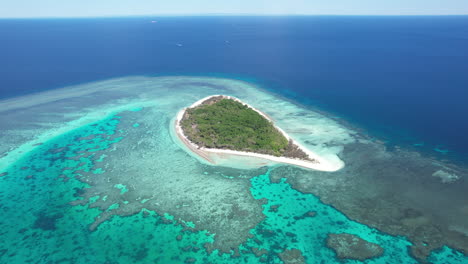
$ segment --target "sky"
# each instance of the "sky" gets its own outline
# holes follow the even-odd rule
[[[194,15],[215,14],[268,15],[397,15],[468,15],[468,0],[0,0],[0,18],[24,18],[75,17],[127,16],[166,15]]]

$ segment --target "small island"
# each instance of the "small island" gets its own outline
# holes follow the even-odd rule
[[[313,161],[309,158],[307,154],[303,151],[275,127],[272,122],[253,109],[237,100],[223,96],[213,96],[206,100],[197,106],[186,110],[180,123],[184,133],[190,141],[201,147],[213,149],[226,149],[264,154],[282,157],[296,158]]]
[[[227,160],[230,156],[244,156],[271,161],[275,163],[285,163],[307,168],[326,171],[333,171],[337,169],[322,162],[322,158],[303,147],[286,134],[283,130],[274,125],[273,121],[265,114],[234,97],[221,95],[213,95],[200,100],[191,106],[180,111],[177,117],[175,127],[177,136],[190,150],[209,163],[216,164],[220,157]]]

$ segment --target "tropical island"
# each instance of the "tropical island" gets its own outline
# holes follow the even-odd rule
[[[300,145],[281,129],[275,125],[269,116],[233,97],[221,95],[213,95],[200,100],[191,106],[180,111],[177,117],[175,127],[178,138],[193,152],[203,159],[213,164],[217,163],[214,156],[226,158],[226,155],[237,156],[247,156],[280,163],[285,163],[318,170],[331,171],[337,170],[323,162],[322,158]]]

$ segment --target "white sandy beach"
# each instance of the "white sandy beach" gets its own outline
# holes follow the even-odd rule
[[[344,165],[343,163],[331,162],[304,147],[291,137],[283,130],[276,126],[275,127],[279,131],[289,140],[290,140],[309,156],[309,158],[315,160],[315,162],[306,160],[283,157],[278,157],[270,155],[239,151],[220,149],[206,148],[200,147],[190,141],[185,135],[180,125],[180,123],[187,107],[178,112],[175,122],[175,131],[178,137],[189,149],[200,157],[212,164],[221,165],[228,163],[227,160],[236,156],[250,157],[257,159],[264,160],[264,162],[259,162],[257,166],[262,166],[272,163],[284,163],[310,169],[332,172],[341,169]],[[274,124],[273,120],[267,115],[252,106],[245,103],[234,97],[228,96],[224,96],[242,103],[253,109],[265,118]],[[187,108],[193,108],[197,106],[212,97],[221,96],[219,95],[212,95],[199,100]]]

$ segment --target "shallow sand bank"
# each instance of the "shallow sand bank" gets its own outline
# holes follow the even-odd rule
[[[179,140],[191,151],[195,153],[200,157],[211,164],[234,167],[240,167],[244,168],[249,167],[260,167],[277,163],[283,163],[321,171],[336,171],[344,167],[344,163],[342,161],[336,162],[332,162],[309,150],[300,144],[279,127],[274,125],[276,129],[282,133],[284,137],[290,140],[309,156],[313,161],[283,157],[278,157],[270,155],[249,152],[230,150],[206,148],[200,147],[190,141],[185,135],[180,125],[180,123],[187,107],[178,112],[175,122],[175,131]],[[242,103],[254,110],[272,123],[274,123],[270,117],[259,110],[244,102],[234,97],[224,96]],[[213,95],[200,99],[187,108],[192,108],[193,108],[198,106],[210,98],[221,95]],[[253,158],[253,160],[249,162],[245,159],[239,158],[241,157]],[[230,162],[229,160],[235,157],[238,162]],[[241,164],[241,166],[237,165],[234,164]]]

